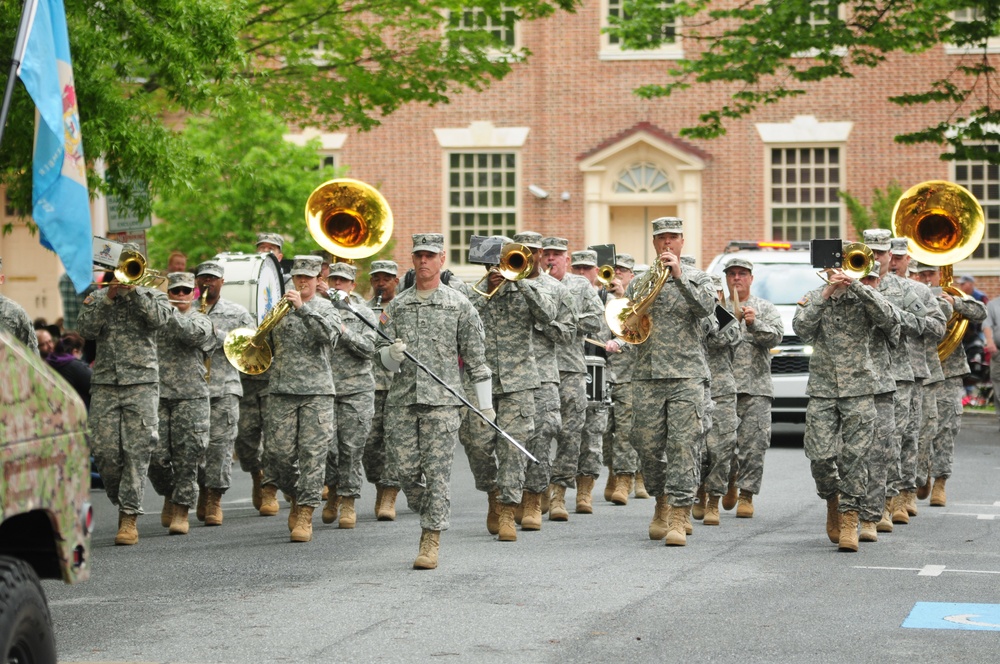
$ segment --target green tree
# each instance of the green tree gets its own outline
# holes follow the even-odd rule
[[[839,192],[840,196],[844,201],[848,211],[851,223],[858,237],[861,237],[864,230],[874,228],[892,229],[892,213],[896,203],[903,194],[903,189],[897,182],[891,181],[884,190],[874,188],[871,206],[866,208],[858,199],[848,192]]]
[[[850,78],[859,70],[878,67],[894,54],[914,54],[945,43],[968,49],[968,55],[957,59],[954,69],[922,90],[888,99],[899,105],[944,104],[941,122],[920,130],[899,134],[895,141],[906,144],[931,143],[943,146],[942,159],[1000,161],[1000,154],[986,150],[983,143],[1000,143],[1000,104],[996,71],[985,44],[991,36],[1000,34],[1000,3],[995,0],[859,0],[842,4],[833,0],[771,0],[736,2],[725,0],[625,0],[624,18],[611,20],[610,33],[619,37],[626,48],[654,48],[663,41],[662,25],[681,20],[683,38],[693,56],[669,68],[667,82],[646,84],[635,91],[643,98],[664,97],[694,85],[724,85],[731,91],[728,102],[700,114],[698,124],[681,130],[682,135],[698,138],[713,138],[726,133],[726,123],[747,116],[760,106],[807,94],[811,84],[827,79]],[[965,20],[952,20],[958,11]]]

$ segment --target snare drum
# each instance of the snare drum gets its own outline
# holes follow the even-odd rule
[[[603,404],[607,393],[605,378],[606,360],[600,357],[587,355],[585,358],[587,372],[586,383],[587,400],[589,404]]]
[[[242,253],[221,253],[214,257],[224,268],[224,282],[221,292],[221,297],[246,307],[258,325],[270,309],[280,300],[284,293],[284,283],[279,263],[276,257],[269,253],[246,254]]]

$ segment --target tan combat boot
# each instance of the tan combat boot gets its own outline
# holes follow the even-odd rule
[[[517,526],[522,524],[524,510],[525,492],[522,491],[522,501],[514,506],[514,519]]]
[[[704,519],[705,509],[706,495],[703,484],[698,489],[696,496],[696,501],[692,508],[692,518],[699,520]]]
[[[541,495],[541,514],[544,515],[548,514],[550,505],[550,498],[551,486],[546,486]]]
[[[635,473],[634,494],[635,498],[640,499],[648,499],[650,496],[645,486],[643,474],[640,472]]]
[[[337,495],[335,490],[332,490],[327,493],[326,502],[322,511],[321,516],[322,523],[327,524],[331,524],[337,520],[341,501],[341,497]]]
[[[719,507],[720,497],[709,495],[706,502],[703,524],[707,526],[716,526],[720,525],[720,516]]]
[[[909,514],[906,505],[906,500],[905,491],[892,497],[890,510],[892,523],[897,524],[909,524]]]
[[[399,491],[399,487],[386,487],[383,489],[382,500],[379,506],[377,517],[379,521],[394,521],[396,518],[395,502]]]
[[[172,522],[173,504],[169,497],[164,497],[163,505],[161,510],[160,521],[162,527],[169,528]]]
[[[254,508],[259,511],[262,503],[262,492],[263,470],[258,470],[251,473],[252,485],[252,504]]]
[[[413,569],[436,569],[438,564],[438,558],[440,535],[440,531],[436,531],[423,529],[420,540],[418,555],[413,564]]]
[[[312,531],[312,518],[315,507],[307,506],[296,506],[296,523],[290,534],[290,541],[295,542],[306,542],[311,541]]]
[[[691,505],[680,507],[674,506],[669,508],[668,525],[668,529],[664,538],[666,546],[686,546],[686,527],[690,520]]]
[[[608,474],[606,484],[604,488],[604,499],[608,502],[613,502],[612,497],[616,487],[617,478],[609,465],[608,468]]]
[[[514,505],[504,504],[500,504],[499,508],[500,510],[499,516],[498,541],[517,541],[516,529],[514,519]]]
[[[892,498],[888,496],[885,500],[885,506],[880,520],[876,526],[876,531],[882,533],[890,533],[893,531],[892,512]]]
[[[298,508],[296,500],[293,497],[290,501],[290,507],[287,524],[290,533],[295,528],[298,522]]]
[[[549,517],[550,521],[568,521],[569,514],[565,505],[565,497],[566,487],[553,483],[550,487],[550,506]]]
[[[877,531],[877,522],[871,521],[862,521],[860,527],[860,532],[858,538],[860,542],[878,542]]]
[[[926,499],[930,495],[931,489],[931,484],[932,480],[929,474],[925,483],[916,489],[916,498],[921,500]]]
[[[933,486],[931,491],[930,502],[930,506],[946,506],[946,495],[945,488],[946,478],[939,477],[934,479]]]
[[[727,492],[723,497],[721,503],[724,510],[731,510],[736,506],[738,498],[738,490],[735,484],[735,479],[731,479],[728,488]]]
[[[278,514],[279,510],[279,505],[277,499],[277,487],[272,484],[267,484],[262,486],[261,499],[261,505],[258,512],[262,516],[274,516]]]
[[[120,513],[120,523],[118,531],[115,538],[115,545],[135,545],[138,541],[138,534],[136,526],[137,514],[132,514]]]
[[[859,547],[858,541],[859,537],[858,532],[858,512],[854,511],[841,513],[840,526],[840,535],[838,545],[839,551],[857,552]]]
[[[667,496],[657,496],[654,511],[654,516],[649,526],[649,538],[652,540],[662,540],[666,535],[668,528],[668,515],[669,507],[667,503]]]
[[[917,501],[917,496],[915,491],[906,491],[904,494],[906,498],[906,509],[910,517],[918,516]]]
[[[633,479],[631,475],[623,474],[615,475],[615,484],[611,499],[612,503],[618,505],[627,505],[629,495],[631,492]]]
[[[594,485],[594,477],[587,475],[579,475],[576,479],[577,488],[576,497],[576,513],[581,514],[593,514],[592,497],[592,493]]]
[[[222,492],[214,489],[206,489],[207,496],[205,508],[205,526],[220,526],[223,522],[223,514],[221,504]]]
[[[202,486],[199,491],[199,494],[196,506],[196,517],[198,521],[203,522],[205,521],[206,503],[208,496],[208,490]]]
[[[839,496],[835,495],[827,500],[827,510],[826,531],[831,542],[835,543],[839,543],[840,539],[840,518],[838,510],[839,506]]]
[[[376,484],[376,498],[374,504],[374,513],[377,519],[382,499],[384,492],[384,487],[380,485]]]
[[[521,525],[523,531],[537,531],[541,529],[542,522],[541,503],[541,498],[542,494],[538,493],[524,492],[522,503],[524,510]]]
[[[357,519],[354,497],[342,497],[340,503],[340,516],[338,526],[341,529],[351,529],[355,528]]]
[[[693,526],[691,515],[691,506],[688,506],[684,519],[684,526],[685,534],[688,536],[692,535],[694,531]]]
[[[752,502],[753,494],[745,490],[740,490],[737,506],[736,513],[737,518],[752,518],[754,514],[754,507]]]
[[[498,496],[498,490],[493,490],[488,492],[488,512],[486,522],[488,532],[492,535],[498,534],[499,530],[499,522],[500,506]]]
[[[171,522],[169,526],[169,535],[186,535],[189,531],[189,523],[188,518],[189,510],[188,506],[174,505]]]

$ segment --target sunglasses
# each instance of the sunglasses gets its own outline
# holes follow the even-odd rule
[[[178,288],[169,289],[169,292],[173,294],[185,295],[189,295],[192,291],[192,289],[187,287],[176,287]]]

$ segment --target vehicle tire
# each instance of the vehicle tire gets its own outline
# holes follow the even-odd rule
[[[22,560],[0,556],[0,664],[56,664],[56,653],[51,618],[40,582],[33,568]]]

